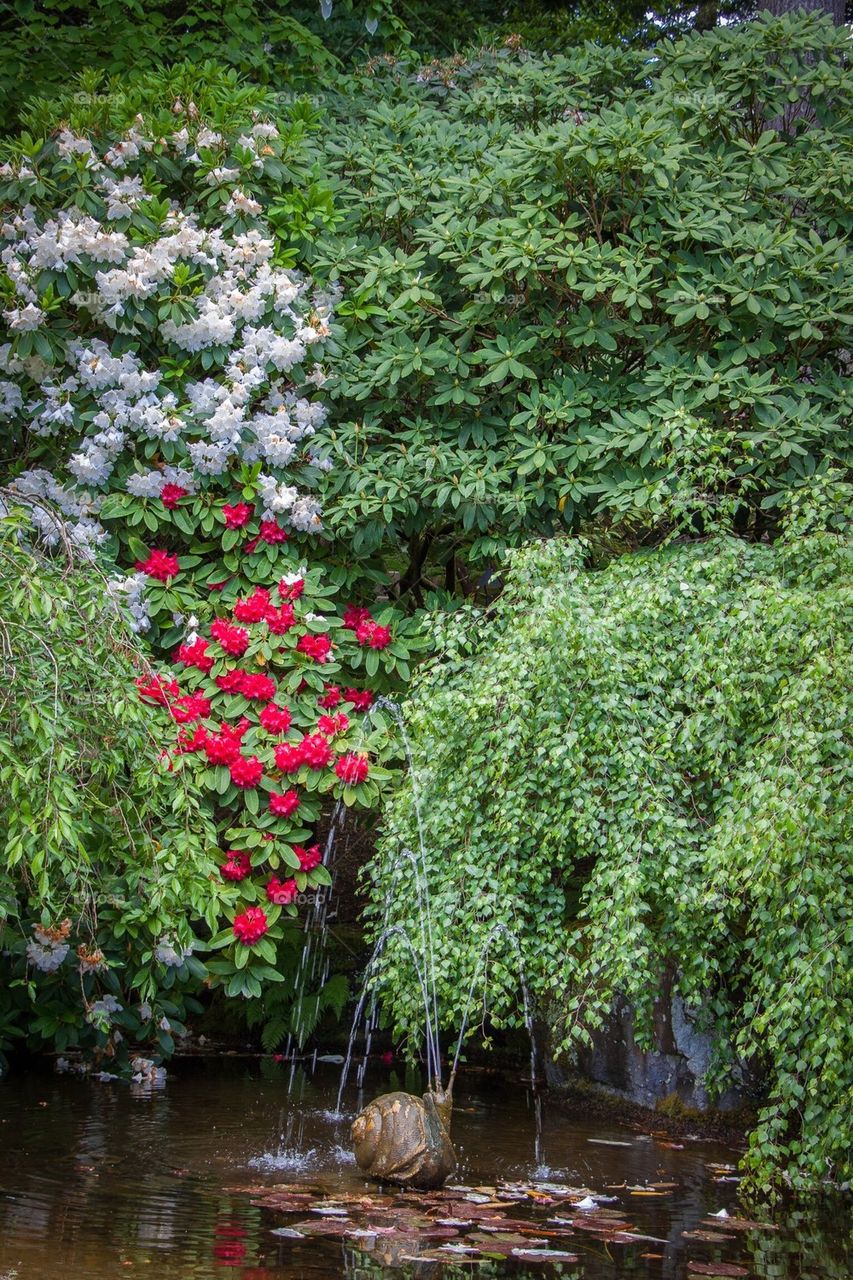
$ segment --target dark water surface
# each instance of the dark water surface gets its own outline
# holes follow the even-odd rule
[[[0,1086],[0,1280],[106,1280],[137,1275],[159,1280],[280,1280],[290,1277],[454,1276],[571,1276],[591,1280],[623,1276],[694,1280],[715,1264],[765,1280],[846,1279],[850,1276],[849,1221],[840,1205],[830,1212],[798,1209],[774,1215],[738,1204],[738,1185],[719,1166],[736,1163],[738,1152],[711,1142],[686,1141],[681,1151],[613,1122],[564,1112],[545,1102],[539,1150],[530,1099],[524,1089],[474,1078],[458,1085],[453,1137],[461,1163],[453,1184],[493,1187],[500,1181],[525,1184],[514,1203],[493,1211],[471,1200],[475,1212],[533,1220],[551,1234],[544,1246],[577,1253],[577,1263],[449,1257],[447,1262],[406,1260],[470,1238],[463,1227],[434,1239],[395,1235],[387,1226],[391,1200],[359,1176],[347,1148],[349,1121],[362,1101],[354,1087],[345,1098],[346,1118],[334,1116],[339,1070],[331,1065],[295,1075],[291,1092],[287,1065],[227,1060],[181,1065],[156,1092],[47,1074],[12,1077]],[[262,1195],[238,1189],[282,1185],[311,1192],[316,1207],[357,1195],[375,1198],[356,1215],[356,1226],[386,1223],[384,1236],[346,1236],[347,1227],[302,1208],[285,1214],[251,1203]],[[598,1224],[620,1221],[642,1240],[608,1240],[606,1231],[548,1226],[548,1219],[585,1220],[565,1193],[536,1192],[536,1180],[612,1196]],[[701,1220],[720,1210],[773,1223],[777,1229],[722,1231]],[[412,1196],[395,1199],[398,1229],[401,1214],[460,1217],[458,1203],[474,1192],[453,1192],[458,1211],[451,1215]],[[333,1234],[289,1239],[274,1232],[306,1221],[325,1224]],[[369,1079],[368,1097],[403,1083],[387,1068]],[[723,1237],[722,1241],[683,1238],[696,1229]]]

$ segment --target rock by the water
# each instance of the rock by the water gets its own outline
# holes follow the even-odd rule
[[[351,1131],[356,1159],[360,1168],[371,1177],[422,1189],[440,1188],[456,1167],[456,1158],[449,1134],[452,1101],[450,1091],[428,1090],[421,1099],[401,1091],[382,1095],[366,1106],[354,1120]]]

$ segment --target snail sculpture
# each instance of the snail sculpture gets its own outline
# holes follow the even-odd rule
[[[456,1157],[449,1134],[452,1106],[451,1087],[445,1091],[439,1086],[428,1090],[421,1098],[399,1091],[380,1096],[362,1110],[351,1125],[354,1151],[359,1167],[372,1178],[421,1189],[439,1189],[456,1167]]]

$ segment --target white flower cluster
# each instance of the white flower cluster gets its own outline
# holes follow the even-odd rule
[[[325,466],[303,449],[323,421],[326,409],[301,391],[327,379],[311,352],[326,335],[336,299],[334,294],[309,295],[308,283],[293,271],[274,265],[274,241],[262,219],[262,205],[248,190],[279,135],[274,125],[260,120],[241,134],[230,152],[225,137],[199,123],[197,109],[176,102],[174,110],[190,122],[167,137],[146,138],[142,118],[106,152],[97,142],[63,129],[44,162],[80,171],[104,204],[100,218],[72,206],[44,216],[25,198],[0,228],[0,259],[16,297],[4,314],[15,340],[0,349],[0,419],[44,440],[80,432],[65,462],[66,482],[41,469],[26,472],[15,482],[20,493],[47,504],[33,506],[35,524],[48,543],[58,541],[64,523],[77,545],[92,550],[108,537],[96,517],[106,492],[123,491],[141,498],[157,498],[168,483],[193,494],[245,461],[280,473],[303,459]],[[203,227],[196,216],[175,202],[154,235],[128,223],[147,194],[147,176],[162,151],[190,169],[188,186],[227,188],[222,227]],[[321,529],[321,506],[279,474],[263,475],[264,515],[285,518],[295,530]],[[61,321],[101,328],[101,336],[72,340],[53,365],[44,355],[56,304],[44,309],[40,278],[45,270],[66,275],[58,291]],[[137,574],[115,587],[126,599],[138,631],[148,625]],[[183,379],[163,369],[186,359],[203,367]],[[0,177],[22,181],[22,167],[3,166]],[[151,441],[166,453],[152,459]],[[54,337],[52,351],[64,350]]]
[[[57,546],[65,536],[85,555],[91,555],[96,547],[102,544],[109,536],[95,517],[101,500],[85,491],[80,492],[61,484],[50,471],[42,469],[34,469],[22,473],[11,487],[26,500],[32,524],[47,546]]]
[[[139,1056],[132,1059],[130,1064],[133,1074],[131,1079],[134,1084],[149,1087],[163,1087],[167,1075],[165,1069],[156,1065],[152,1059]]]
[[[86,1020],[97,1027],[105,1031],[109,1030],[113,1014],[122,1011],[123,1007],[113,995],[109,993],[90,1004],[86,1014]]]
[[[108,590],[114,601],[120,605],[130,620],[130,629],[137,634],[142,634],[148,631],[151,625],[150,613],[145,597],[145,593],[148,582],[145,574],[138,572],[124,576],[113,576],[108,583]]]
[[[33,926],[34,937],[28,940],[26,950],[28,962],[42,972],[49,973],[55,972],[62,964],[69,952],[69,945],[60,938],[53,938],[38,926]]]

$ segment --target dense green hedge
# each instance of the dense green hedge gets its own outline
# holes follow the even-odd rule
[[[435,930],[439,1005],[448,1028],[465,1018],[519,1024],[518,959],[500,925],[514,933],[540,1010],[567,1054],[605,1016],[617,992],[634,1003],[640,1028],[651,1038],[653,1003],[670,968],[693,1016],[717,1036],[717,1084],[738,1056],[765,1070],[767,1090],[747,1162],[758,1182],[787,1178],[800,1189],[822,1179],[849,1180],[851,1069],[849,1026],[853,930],[850,709],[852,596],[850,543],[821,534],[771,549],[731,539],[619,557],[603,570],[587,570],[579,544],[555,539],[515,553],[503,593],[493,611],[466,610],[444,628],[442,656],[422,670],[406,717],[414,751],[412,773],[386,817],[384,841],[371,870],[374,931],[400,923],[419,947],[421,925],[413,866],[399,851],[424,844],[423,863]],[[384,995],[400,1031],[419,1035],[424,1010],[407,950],[394,933],[380,965]]]
[[[375,65],[330,103],[324,164],[337,172],[346,221],[314,251],[313,271],[339,278],[345,289],[343,357],[336,368],[339,411],[328,445],[339,464],[327,481],[333,528],[348,547],[393,559],[401,543],[407,550],[405,586],[425,577],[454,586],[457,569],[486,563],[507,543],[579,527],[595,517],[644,539],[684,526],[697,533],[719,526],[755,536],[774,531],[782,495],[850,462],[850,276],[848,262],[851,97],[846,34],[827,22],[799,16],[722,29],[644,50],[589,45],[564,56],[530,55],[513,46],[418,69],[394,62]]]

